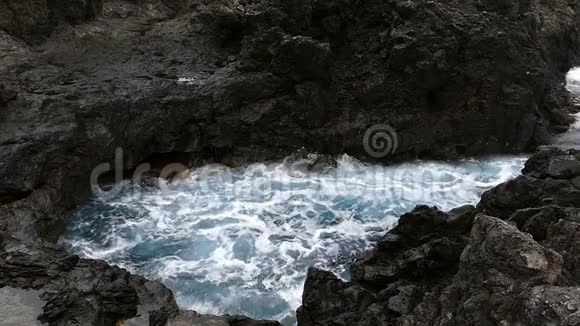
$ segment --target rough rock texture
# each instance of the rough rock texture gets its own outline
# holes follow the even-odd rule
[[[41,0],[3,0],[0,4],[0,29],[31,43],[40,43],[50,34],[59,23],[63,22],[75,24],[94,18],[102,12],[102,0],[61,0],[57,1]]]
[[[256,321],[244,317],[228,316],[224,317],[200,315],[190,311],[179,311],[172,292],[159,282],[147,280],[118,267],[113,267],[102,261],[82,259],[75,255],[66,254],[56,246],[25,243],[8,235],[0,233],[0,288],[34,289],[40,291],[40,298],[43,302],[43,313],[38,316],[38,320],[51,326],[80,325],[85,326],[120,325],[116,322],[126,321],[126,326],[162,326],[166,325],[227,326],[277,326],[278,322]]]
[[[171,292],[158,282],[146,280],[117,267],[112,267],[101,261],[81,259],[77,256],[67,254],[56,248],[45,246],[35,246],[23,243],[2,233],[0,237],[0,287],[9,286],[15,288],[33,289],[42,291],[40,298],[45,301],[43,314],[37,319],[50,325],[112,325],[117,321],[133,317],[138,310],[147,312],[160,320],[176,314],[178,308]]]
[[[48,303],[42,318],[54,325],[84,324],[104,325],[142,313],[158,325],[176,308],[166,289],[100,262],[81,260],[42,243],[57,241],[69,212],[89,197],[91,172],[99,163],[108,163],[118,171],[134,169],[142,161],[179,156],[180,163],[197,164],[209,159],[231,164],[279,158],[300,148],[329,154],[346,153],[365,158],[364,136],[368,127],[378,123],[393,126],[399,137],[389,139],[396,152],[382,161],[422,156],[440,158],[531,149],[547,140],[550,128],[560,130],[568,124],[568,100],[562,86],[563,74],[579,60],[578,5],[570,0],[535,1],[295,0],[65,0],[0,0],[0,228],[4,242],[23,241],[15,252],[7,243],[0,252],[3,266],[0,285],[42,290]],[[355,288],[341,284],[325,273],[312,271],[308,283],[321,285],[328,294],[343,291],[337,302],[315,309],[316,292],[307,291],[301,322],[314,322],[328,312],[354,322],[362,317],[345,313],[370,308],[366,323],[394,320],[447,293],[444,279],[476,268],[475,281],[485,278],[470,260],[458,260],[468,240],[463,231],[450,232],[445,229],[464,230],[474,216],[469,208],[447,214],[422,208],[408,216],[409,225],[432,217],[437,236],[427,229],[418,237],[409,233],[403,223],[395,237],[381,244],[400,248],[384,254],[400,263],[384,266],[380,256],[354,266]],[[533,277],[538,287],[520,295],[519,307],[530,316],[559,316],[564,306],[545,304],[545,298],[575,297],[572,290],[551,285],[574,281],[577,270],[572,246],[561,241],[576,238],[567,219],[551,225],[539,211],[527,227],[545,235],[550,247],[563,256],[562,273],[556,273],[558,258],[494,219],[480,215],[477,220],[480,230],[472,235],[474,254],[482,250],[475,239],[493,237],[495,231],[520,241],[522,253],[536,247],[530,264],[524,259],[493,272],[499,295],[470,287],[476,302],[497,302],[497,311],[504,309],[502,284]],[[512,198],[508,191],[489,195],[488,208],[502,218],[534,201],[527,189],[560,207],[577,202],[576,165],[564,160],[539,171],[554,179],[531,175],[509,186],[525,193]],[[212,316],[180,313],[181,323],[216,323]],[[455,306],[434,308],[428,304],[417,318],[423,318],[459,308]],[[504,254],[518,253],[506,247],[482,255],[492,263]],[[236,317],[223,317],[218,322],[233,325],[260,323]],[[122,163],[115,159],[116,148],[122,148]],[[434,299],[425,300],[426,288]],[[458,295],[456,290],[449,289],[449,296]],[[377,299],[387,305],[372,305]]]
[[[434,208],[420,207],[401,217],[399,225],[384,237],[373,252],[359,260],[351,268],[352,282],[342,282],[330,273],[314,269],[309,270],[303,297],[303,306],[298,309],[298,325],[578,325],[580,320],[580,200],[577,196],[580,171],[575,168],[580,161],[580,152],[547,148],[532,156],[526,165],[523,176],[507,182],[487,192],[477,207],[464,207],[445,213]]]
[[[364,134],[368,127],[378,123],[391,125],[398,135],[389,139],[396,152],[382,161],[415,157],[449,158],[494,152],[516,152],[532,148],[548,139],[550,126],[559,129],[568,124],[568,99],[563,88],[563,75],[576,61],[579,49],[577,4],[568,0],[505,2],[492,1],[324,0],[265,0],[115,1],[85,0],[49,1],[37,0],[5,1],[0,3],[0,30],[0,203],[0,228],[21,238],[56,240],[69,211],[88,198],[90,171],[104,161],[114,166],[115,148],[122,147],[124,160],[117,168],[129,170],[154,155],[184,154],[182,159],[193,164],[209,159],[232,164],[283,157],[300,148],[329,154],[346,153],[365,158]]]

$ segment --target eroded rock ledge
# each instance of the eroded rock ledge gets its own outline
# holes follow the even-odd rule
[[[302,306],[298,311],[299,325],[307,326],[322,325],[577,325],[580,321],[580,152],[550,148],[542,150],[530,158],[521,176],[498,186],[484,194],[477,207],[468,206],[445,212],[429,207],[419,207],[401,217],[399,224],[380,241],[375,251],[355,263],[351,268],[352,278],[351,282],[342,282],[330,273],[314,269],[310,269],[305,286]]]

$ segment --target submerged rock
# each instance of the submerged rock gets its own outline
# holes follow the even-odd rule
[[[551,187],[551,183],[567,182],[576,174],[566,172],[557,180],[553,178],[554,162],[580,162],[577,153],[548,148],[537,153],[528,162],[523,176],[500,185],[485,194],[477,208],[469,207],[445,213],[434,208],[420,207],[401,217],[399,225],[381,240],[374,251],[356,262],[351,268],[352,280],[345,283],[327,272],[311,269],[304,288],[303,305],[297,310],[299,325],[539,325],[576,325],[580,314],[580,262],[578,258],[580,239],[580,212],[575,187]]]

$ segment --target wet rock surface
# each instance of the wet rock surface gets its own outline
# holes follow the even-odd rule
[[[399,225],[384,237],[373,252],[358,260],[351,268],[352,278],[351,282],[343,282],[327,272],[310,269],[304,290],[303,306],[298,309],[299,325],[577,325],[580,314],[580,287],[578,249],[580,233],[580,200],[575,200],[576,186],[562,187],[562,182],[571,183],[577,177],[564,162],[580,162],[579,152],[545,148],[530,158],[522,176],[498,186],[485,194],[477,207],[465,207],[445,213],[431,207],[418,207],[413,211],[402,216]]]
[[[494,152],[518,152],[546,142],[551,128],[560,130],[569,124],[569,101],[561,83],[564,72],[578,60],[577,4],[569,1],[501,3],[496,1],[439,2],[330,0],[326,1],[214,1],[0,0],[0,228],[2,243],[0,254],[0,287],[38,290],[46,304],[39,319],[52,325],[111,325],[122,319],[142,324],[227,325],[272,325],[239,317],[200,316],[192,312],[178,312],[171,292],[158,282],[149,281],[102,262],[78,259],[54,245],[70,212],[90,196],[89,174],[100,162],[115,166],[115,148],[123,148],[120,170],[130,170],[154,155],[185,154],[184,163],[192,165],[215,161],[236,165],[253,161],[280,158],[300,148],[328,154],[347,153],[364,158],[363,136],[368,127],[378,123],[391,125],[398,132],[397,152],[383,161],[417,157],[450,158]],[[400,226],[380,242],[378,251],[353,265],[353,282],[347,284],[322,271],[310,270],[299,324],[374,325],[395,322],[405,324],[464,322],[481,313],[481,323],[524,322],[575,323],[575,312],[564,318],[563,312],[575,305],[578,265],[576,261],[577,207],[580,197],[577,156],[559,152],[552,162],[539,155],[532,159],[525,175],[487,194],[478,208],[465,207],[446,214],[423,206],[403,217]],[[488,252],[485,240],[506,237],[518,242],[517,249],[498,244]],[[487,271],[482,266],[492,265],[513,254],[519,258]],[[512,302],[525,314],[503,314]],[[333,163],[328,158],[307,168],[323,169]],[[494,218],[512,219],[518,229]],[[473,262],[465,251],[484,260]],[[511,287],[515,282],[528,282],[525,286]],[[533,239],[521,234],[526,230],[534,235]],[[493,293],[482,281],[493,283]]]

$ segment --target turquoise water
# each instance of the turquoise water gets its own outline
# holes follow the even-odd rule
[[[181,307],[202,313],[225,314],[241,314],[256,318],[277,319],[290,326],[295,323],[294,312],[301,302],[302,289],[308,267],[315,266],[329,270],[348,280],[348,264],[364,251],[371,249],[378,238],[395,225],[398,217],[420,203],[437,207],[444,210],[467,204],[476,204],[484,191],[519,174],[527,158],[523,156],[509,156],[449,163],[417,162],[388,167],[363,164],[345,155],[338,160],[338,167],[322,172],[309,172],[304,167],[311,163],[307,160],[260,164],[234,169],[218,165],[207,166],[194,171],[185,179],[168,184],[162,182],[160,187],[122,183],[107,194],[91,201],[74,215],[62,240],[70,250],[85,257],[105,260],[152,279],[160,279],[173,290]],[[580,148],[580,123],[575,123],[569,132],[554,139],[556,145],[567,148]],[[580,95],[580,68],[573,68],[566,77],[567,88],[573,95]]]
[[[303,284],[308,267],[313,265],[330,270],[347,279],[347,266],[356,256],[372,248],[374,242],[397,222],[397,217],[419,204],[435,205],[444,210],[470,203],[475,205],[484,191],[519,174],[526,160],[523,156],[500,157],[451,163],[417,162],[388,167],[363,164],[345,155],[339,159],[337,167],[323,172],[310,172],[303,168],[309,161],[254,164],[243,168],[231,169],[217,164],[194,170],[188,178],[160,187],[123,183],[104,198],[95,198],[76,213],[68,226],[63,242],[72,251],[85,257],[102,259],[153,279],[160,279],[173,290],[181,307],[203,313],[226,314],[242,314],[257,318],[278,319],[289,325],[294,323],[294,311],[300,305]]]

